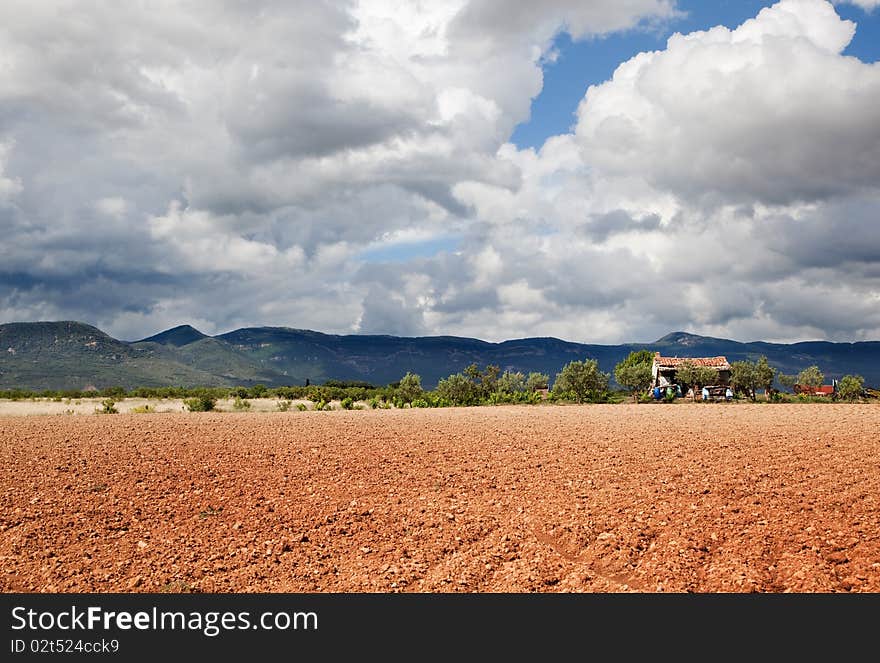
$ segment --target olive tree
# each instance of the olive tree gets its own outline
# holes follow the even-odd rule
[[[549,375],[536,372],[530,372],[526,380],[526,392],[533,392],[542,389],[547,389],[550,381]]]
[[[700,366],[691,361],[686,360],[679,365],[676,370],[676,374],[677,380],[693,390],[692,396],[692,400],[696,401],[696,392],[700,387],[708,385],[715,381],[717,377],[717,372],[711,368],[704,366]]]
[[[758,382],[755,364],[746,360],[731,362],[731,382],[735,390],[742,392],[753,401],[756,400],[756,390],[758,386]]]
[[[789,389],[793,389],[796,384],[798,384],[798,376],[794,375],[784,374],[780,372],[778,376],[779,383],[784,387]]]
[[[798,375],[798,386],[808,389],[812,393],[822,385],[824,381],[824,374],[819,370],[818,366],[813,365],[801,371]]]
[[[754,365],[754,379],[757,386],[764,389],[767,398],[769,401],[773,388],[773,384],[778,371],[770,365],[766,356],[761,356]]]
[[[398,396],[405,402],[409,403],[418,398],[423,394],[423,389],[421,385],[421,380],[420,375],[407,372],[405,376],[401,379],[396,391]]]
[[[496,391],[503,394],[509,394],[525,392],[527,387],[526,376],[521,372],[505,371],[498,379],[495,388]]]
[[[757,361],[753,362],[745,360],[733,362],[731,366],[731,382],[736,390],[743,391],[752,401],[756,400],[756,392],[757,388],[764,388],[768,400],[777,371],[769,363],[765,356],[761,356]]]
[[[594,359],[588,359],[584,361],[573,361],[566,365],[556,376],[553,387],[553,392],[561,395],[570,393],[577,403],[583,403],[596,397],[607,389],[610,378],[610,374],[599,371],[598,361]]]
[[[474,383],[469,377],[461,373],[457,373],[440,380],[435,390],[436,395],[454,405],[474,405],[479,403],[481,399],[478,387]]]
[[[641,350],[632,352],[624,359],[615,366],[614,375],[616,382],[631,392],[634,402],[638,403],[638,395],[650,388],[653,380],[652,370],[653,362],[653,356],[649,350]]]
[[[844,375],[838,383],[837,394],[839,398],[850,401],[853,401],[861,398],[863,392],[864,378],[858,375]]]

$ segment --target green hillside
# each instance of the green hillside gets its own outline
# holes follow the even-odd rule
[[[553,338],[528,338],[496,343],[461,337],[399,337],[383,335],[332,335],[284,327],[246,328],[211,337],[185,325],[134,343],[119,341],[92,326],[75,321],[12,323],[0,325],[0,389],[72,389],[151,386],[226,386],[263,384],[270,386],[320,384],[329,379],[362,381],[382,385],[397,381],[408,371],[420,374],[423,386],[433,388],[440,379],[474,364],[496,364],[503,370],[536,371],[553,376],[569,361],[596,358],[602,371],[610,372],[630,351],[645,348],[675,357],[724,355],[731,361],[767,356],[772,365],[786,373],[795,373],[816,363],[829,381],[845,374],[861,374],[871,386],[880,384],[880,342],[843,343],[813,342],[791,344],[745,343],[676,332],[648,344],[594,345],[573,343]]]

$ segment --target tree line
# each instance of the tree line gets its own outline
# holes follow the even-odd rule
[[[371,407],[437,407],[513,403],[563,402],[584,403],[616,402],[628,394],[636,403],[650,399],[648,393],[653,383],[652,367],[654,355],[647,349],[632,352],[615,366],[613,373],[615,381],[623,391],[611,388],[611,374],[600,370],[597,360],[588,358],[569,362],[556,374],[551,386],[550,375],[538,372],[502,371],[499,366],[490,364],[481,368],[474,362],[461,371],[441,379],[433,390],[423,389],[420,375],[408,372],[398,382],[380,386],[360,381],[328,380],[322,385],[268,387],[261,384],[231,387],[141,387],[128,390],[118,386],[97,390],[0,390],[0,398],[15,400],[49,398],[57,401],[95,397],[118,399],[129,397],[185,400],[192,404],[192,409],[211,409],[218,399],[234,399],[241,409],[249,398],[271,398],[285,401],[304,400],[325,404],[336,400],[350,405],[364,401]],[[825,376],[817,366],[810,366],[796,375],[786,375],[771,366],[765,356],[754,361],[744,360],[731,363],[730,386],[738,396],[756,401],[758,390],[763,389],[769,401],[782,399],[774,384],[793,389],[797,386],[802,394],[808,396],[824,383]],[[717,381],[717,371],[686,360],[676,370],[678,383],[694,392]],[[864,379],[857,375],[846,375],[838,381],[836,397],[845,400],[856,400],[864,395]]]

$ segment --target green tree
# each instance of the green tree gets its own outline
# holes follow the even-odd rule
[[[506,371],[498,378],[495,391],[504,394],[511,394],[526,392],[526,376],[521,372]]]
[[[410,403],[414,400],[422,396],[423,390],[421,383],[421,379],[419,375],[408,372],[400,381],[399,385],[396,390],[398,396],[405,402]]]
[[[813,393],[824,383],[824,374],[819,370],[818,366],[813,365],[801,371],[798,375],[798,386],[809,393]]]
[[[632,351],[628,356],[616,365],[614,371],[614,377],[618,384],[630,390],[634,402],[638,403],[638,395],[650,388],[653,380],[652,370],[653,362],[653,355],[649,350]]]
[[[480,383],[484,396],[487,396],[496,390],[496,386],[501,372],[500,367],[496,365],[487,365],[480,377]]]
[[[778,375],[778,379],[781,385],[789,389],[793,389],[796,384],[798,384],[798,375],[792,375],[784,374],[780,372]]]
[[[463,375],[473,383],[476,384],[478,383],[482,375],[477,364],[473,363],[464,368]]]
[[[495,365],[487,365],[482,372],[476,363],[472,363],[466,367],[461,375],[471,382],[477,395],[477,400],[487,399],[489,395],[495,391],[501,371],[499,366]]]
[[[526,380],[526,390],[529,392],[533,392],[541,389],[545,389],[548,387],[550,379],[548,375],[537,372],[530,372]]]
[[[607,389],[610,377],[609,373],[604,373],[599,370],[597,359],[588,359],[584,361],[573,361],[566,365],[556,376],[553,387],[553,392],[559,394],[571,394],[578,403],[583,403],[591,399],[595,399],[599,394]]]
[[[838,397],[844,400],[853,401],[861,398],[863,392],[864,378],[858,375],[845,375],[839,380],[837,388],[837,393]]]
[[[756,364],[746,360],[731,362],[731,382],[735,390],[743,393],[753,401],[756,401],[756,391],[758,384],[758,379],[756,369]]]
[[[457,373],[440,380],[436,388],[435,392],[440,399],[444,399],[454,405],[472,405],[480,403],[480,395],[477,385],[467,376],[461,373]]]
[[[766,356],[760,356],[754,366],[754,377],[757,387],[764,389],[767,400],[770,400],[773,389],[773,384],[778,371],[770,365]]]
[[[676,379],[681,383],[693,390],[692,396],[692,400],[696,401],[696,392],[703,386],[709,385],[716,381],[718,373],[713,369],[705,366],[698,366],[693,361],[686,360],[679,365],[676,370]]]

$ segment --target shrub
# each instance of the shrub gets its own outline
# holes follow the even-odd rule
[[[150,405],[146,404],[144,405],[138,406],[131,409],[131,412],[140,414],[155,413],[155,408]]]
[[[191,412],[203,412],[215,410],[214,409],[217,400],[212,396],[205,394],[189,398],[184,400],[184,405],[187,410]]]
[[[233,408],[238,411],[247,410],[251,409],[251,405],[250,401],[244,399],[237,395],[233,403]]]
[[[308,410],[308,407],[303,403],[297,403],[295,408],[299,411],[304,411]]]
[[[277,407],[279,411],[283,412],[287,412],[289,410],[291,405],[291,401],[287,400],[282,400],[277,403]]]
[[[352,410],[354,405],[354,401],[351,397],[347,397],[341,400],[341,407],[346,410]]]
[[[116,401],[112,398],[107,398],[102,401],[102,409],[96,409],[96,413],[103,414],[113,414],[118,413],[118,409],[115,407]]]

